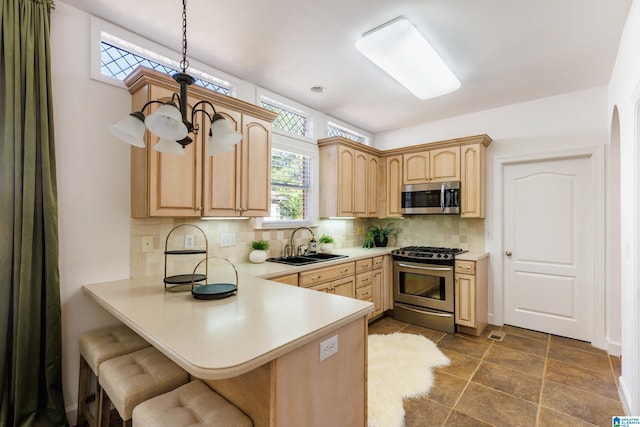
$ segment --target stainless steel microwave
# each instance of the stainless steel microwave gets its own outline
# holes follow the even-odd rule
[[[460,181],[447,181],[445,182],[403,185],[401,199],[401,212],[404,214],[460,214]]]

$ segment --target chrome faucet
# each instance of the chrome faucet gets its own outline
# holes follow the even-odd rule
[[[295,229],[294,229],[292,233],[291,234],[289,246],[289,250],[292,256],[295,255],[300,255],[301,250],[301,246],[300,245],[297,249],[295,248],[294,239],[296,232],[302,229],[305,229],[309,231],[311,235],[311,241],[315,241],[315,237],[313,231],[308,227],[299,227]],[[285,249],[285,257],[286,255],[286,247]],[[308,248],[307,251],[309,250]]]

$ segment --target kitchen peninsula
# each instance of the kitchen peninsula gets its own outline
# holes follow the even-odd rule
[[[263,278],[305,270],[309,266],[295,267],[272,263],[238,265],[238,295],[218,300],[196,300],[187,292],[166,292],[160,276],[137,278],[85,285],[83,292],[114,316],[134,330],[193,376],[204,380],[214,389],[248,414],[256,426],[300,426],[312,420],[312,425],[339,425],[366,426],[366,368],[367,316],[373,309],[372,303],[274,282]],[[320,343],[335,336],[338,340],[338,352],[320,362]],[[350,260],[388,253],[388,248],[346,251]],[[209,268],[209,283],[216,283],[210,278],[218,276],[221,267]],[[325,262],[322,266],[339,264],[343,260]]]

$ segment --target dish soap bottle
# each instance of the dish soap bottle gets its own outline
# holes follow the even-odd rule
[[[317,253],[317,241],[316,241],[314,236],[313,235],[309,242],[308,247],[308,252],[311,253]]]

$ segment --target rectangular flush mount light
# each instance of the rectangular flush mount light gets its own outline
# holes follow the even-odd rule
[[[356,48],[364,55],[410,91],[418,98],[423,100],[436,97],[456,90],[461,86],[460,82],[438,54],[412,24],[406,18],[400,17],[367,32],[356,43]]]

